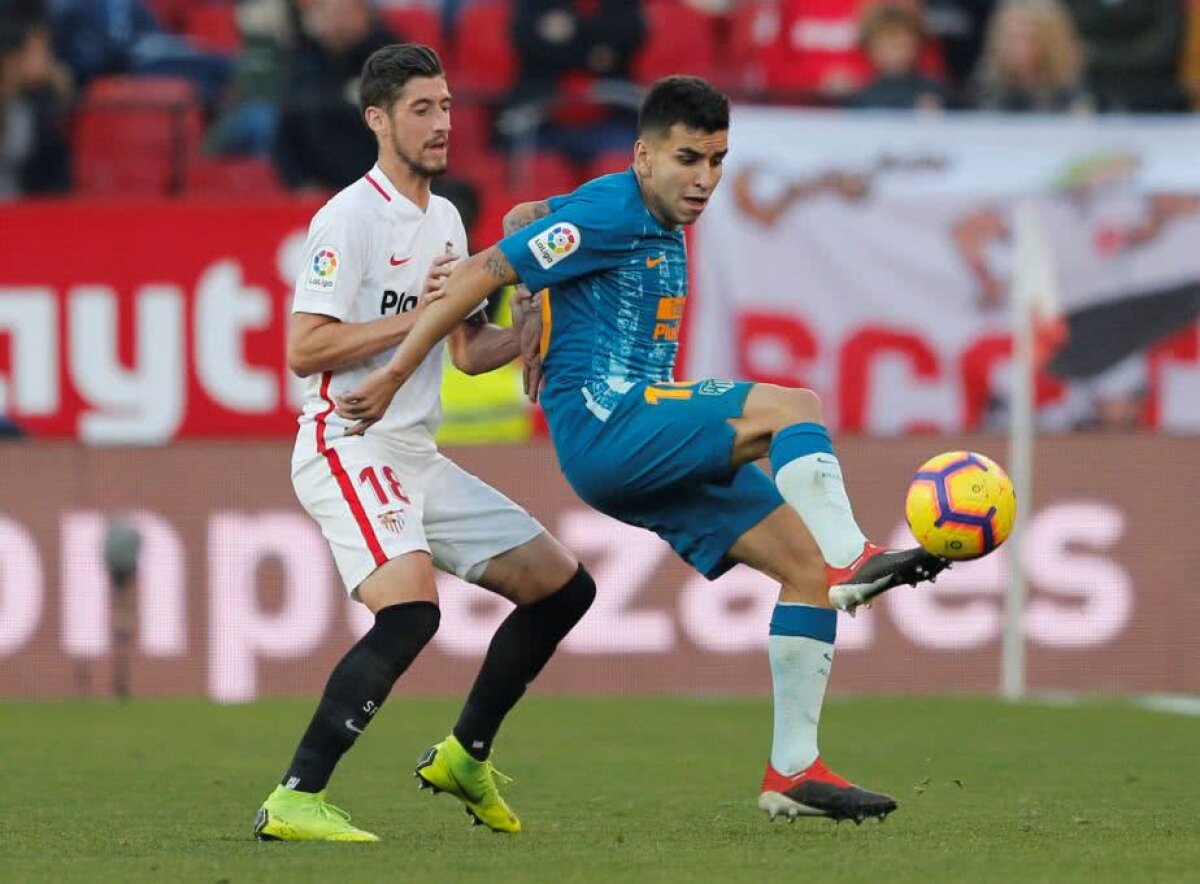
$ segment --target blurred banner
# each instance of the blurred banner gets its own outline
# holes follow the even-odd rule
[[[286,321],[309,218],[318,206],[308,203],[108,203],[70,202],[0,207],[0,225],[13,258],[0,267],[0,414],[31,435],[71,437],[94,443],[155,444],[183,436],[289,436],[295,433],[295,379],[285,366]]]
[[[289,444],[195,442],[155,448],[91,448],[70,442],[0,447],[0,697],[109,696],[122,678],[133,695],[201,695],[233,703],[269,693],[317,693],[333,665],[370,621],[365,609],[348,601],[317,525],[296,504],[288,476]],[[1193,531],[1200,492],[1200,439],[1162,436],[1089,434],[1044,439],[1039,445],[1036,505],[1019,516],[1027,521],[1031,594],[1026,624],[1030,689],[1200,693],[1200,597],[1194,585],[1200,558]],[[767,626],[778,587],[744,567],[711,584],[688,569],[652,534],[617,523],[583,506],[563,482],[550,447],[536,444],[452,450],[452,458],[523,503],[585,561],[600,586],[596,604],[537,683],[545,692],[768,692]],[[993,691],[997,688],[1007,550],[957,566],[932,586],[893,591],[855,619],[841,618],[832,688],[843,693]],[[464,693],[508,604],[448,577],[440,578],[443,627],[397,692]],[[934,450],[929,440],[856,440],[841,445],[850,491],[865,531],[882,542],[911,543],[898,511],[909,475]],[[117,516],[141,531],[140,568],[127,589],[111,589],[103,567],[106,524]],[[1001,438],[939,439],[937,449],[961,446],[996,454]]]
[[[1066,336],[1038,386],[1042,428],[1153,426],[1176,432],[1200,432],[1200,161],[1200,118],[1145,119],[879,115],[751,109],[736,113],[723,183],[697,226],[687,377],[739,377],[814,388],[821,393],[829,415],[842,430],[889,434],[918,430],[958,431],[1003,426],[1011,344],[1008,306],[1016,204],[1032,201],[1054,263]]]
[[[752,109],[737,113],[724,182],[693,236],[694,296],[684,328],[688,368],[680,377],[734,376],[817,388],[835,428],[872,434],[993,429],[1004,425],[1011,339],[1005,302],[1012,266],[1014,206],[1031,194],[1054,261],[1067,336],[1038,385],[1042,429],[1153,427],[1179,433],[1200,433],[1200,171],[1200,119],[1047,120],[946,115],[934,118]],[[285,324],[311,202],[73,202],[0,205],[0,222],[11,258],[0,266],[0,430],[102,443],[159,444],[176,439],[219,436],[288,437],[294,430],[296,384],[284,364]]]

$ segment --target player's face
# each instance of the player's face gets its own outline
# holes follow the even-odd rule
[[[691,224],[699,218],[722,176],[724,159],[728,151],[728,130],[709,133],[676,123],[664,134],[653,134],[637,142],[635,149],[635,165],[651,210],[661,220],[671,226]]]
[[[451,98],[445,78],[438,76],[413,78],[407,82],[400,96],[394,104],[389,115],[383,119],[383,129],[380,133],[383,149],[391,148],[399,159],[418,175],[425,177],[434,177],[447,171],[449,139],[451,129],[450,116]]]

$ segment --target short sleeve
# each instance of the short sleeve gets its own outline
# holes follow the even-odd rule
[[[295,284],[292,311],[325,315],[344,321],[350,316],[362,281],[368,244],[369,230],[349,213],[327,205],[314,218],[310,226],[303,253],[303,263]]]
[[[550,199],[550,214],[500,241],[498,245],[522,282],[533,291],[554,286],[618,266],[629,244],[629,238],[621,236],[621,209],[615,205],[606,209],[600,200],[573,195]]]

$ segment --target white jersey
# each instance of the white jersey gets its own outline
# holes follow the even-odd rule
[[[467,256],[467,238],[459,213],[450,201],[433,194],[425,211],[400,194],[377,166],[336,195],[318,211],[311,222],[304,252],[305,262],[295,284],[292,312],[318,313],[345,322],[366,322],[415,309],[433,260],[450,250],[460,257]],[[418,448],[434,448],[433,436],[441,419],[440,395],[444,342],[439,342],[397,393],[383,417],[370,430]],[[300,423],[300,438],[313,434],[312,423],[321,437],[316,447],[338,438],[354,423],[338,416],[334,410],[335,398],[356,388],[370,372],[386,364],[393,351],[387,350],[352,366],[307,377]]]

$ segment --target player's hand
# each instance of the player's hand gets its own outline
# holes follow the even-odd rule
[[[454,264],[458,260],[458,256],[450,251],[434,259],[425,281],[421,299],[421,305],[432,303],[440,299],[444,294],[446,280],[453,270]]]
[[[531,403],[537,404],[544,382],[544,376],[542,368],[542,360],[540,356],[535,356],[525,360],[523,364],[523,376],[524,390]]]
[[[358,422],[348,430],[345,435],[363,435],[368,428],[382,418],[402,382],[384,367],[372,372],[355,391],[336,397],[336,413],[344,418]]]
[[[542,362],[540,350],[543,326],[541,308],[541,298],[545,296],[543,292],[532,293],[523,285],[517,285],[513,304],[513,325],[518,336],[523,364],[524,391],[533,403],[537,403],[543,381]]]

